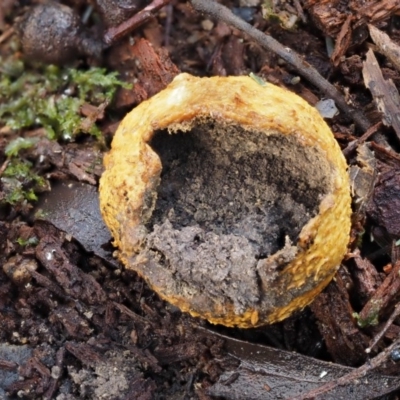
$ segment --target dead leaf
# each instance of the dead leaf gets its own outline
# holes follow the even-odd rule
[[[266,400],[302,398],[308,398],[307,393],[322,386],[339,379],[344,376],[357,371],[357,369],[342,366],[318,360],[295,353],[276,349],[235,339],[207,330],[208,333],[224,339],[226,349],[231,356],[240,361],[239,365],[236,369],[224,371],[218,382],[208,388],[208,395],[213,396],[219,396],[227,400]],[[332,389],[312,398],[322,400],[350,399],[355,400],[362,400],[373,399],[396,390],[400,385],[400,378],[393,376],[385,376],[370,371],[360,379],[352,379],[343,384],[335,385]]]
[[[118,265],[115,259],[112,258],[111,252],[104,247],[111,241],[111,236],[103,221],[100,213],[97,189],[93,186],[87,184],[70,181],[66,181],[53,184],[51,190],[40,197],[35,213],[38,219],[49,222],[61,230],[75,238],[84,247],[86,251],[93,252],[98,256],[104,259],[116,267]]]

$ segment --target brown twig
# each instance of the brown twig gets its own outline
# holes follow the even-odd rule
[[[370,344],[370,345],[365,351],[367,354],[371,352],[372,348],[376,345],[383,336],[394,321],[400,314],[400,304],[397,304],[389,319],[387,321],[382,329],[373,339]]]
[[[307,21],[307,19],[305,15],[302,7],[299,1],[300,0],[294,0],[294,5],[298,14],[299,17],[303,23],[306,23]]]
[[[336,67],[339,65],[341,57],[344,55],[350,45],[352,32],[351,28],[351,24],[353,19],[353,17],[350,13],[347,18],[343,24],[341,29],[336,39],[334,50],[331,56],[331,60],[334,66]]]
[[[118,26],[109,28],[105,33],[103,39],[104,43],[108,45],[112,44],[131,32],[139,26],[150,19],[157,11],[169,3],[172,0],[155,0],[149,4],[149,5],[139,12],[130,18],[119,25]]]
[[[379,122],[372,126],[360,137],[348,144],[346,148],[343,150],[343,154],[346,156],[350,155],[351,152],[355,150],[358,146],[364,142],[370,137],[378,131],[378,130],[382,125],[382,121]]]
[[[14,371],[18,369],[18,364],[12,361],[9,361],[4,359],[0,359],[0,370],[10,371]]]
[[[170,36],[172,27],[173,17],[173,6],[171,3],[166,6],[166,16],[164,34],[164,46],[168,47],[170,43]]]
[[[367,131],[371,124],[363,114],[363,113],[349,106],[340,92],[331,84],[325,79],[308,63],[290,48],[285,47],[273,38],[263,33],[232,13],[228,8],[211,0],[190,0],[195,10],[207,14],[228,24],[245,33],[260,44],[264,49],[273,52],[295,68],[299,74],[306,78],[328,97],[334,100],[338,107],[347,115],[352,118],[358,127],[363,131]]]
[[[364,364],[360,367],[344,375],[337,379],[330,381],[323,385],[317,388],[312,390],[307,393],[290,399],[291,400],[302,400],[313,399],[317,397],[328,393],[338,386],[341,386],[352,383],[355,380],[359,379],[366,375],[369,372],[378,367],[386,361],[390,354],[400,343],[400,339],[398,339],[389,346],[375,357],[371,359]]]

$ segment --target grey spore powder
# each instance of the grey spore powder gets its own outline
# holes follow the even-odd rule
[[[318,205],[330,186],[328,175],[329,166],[316,148],[300,146],[296,138],[273,133],[251,132],[235,125],[224,125],[210,121],[206,124],[198,124],[189,132],[179,132],[171,134],[165,131],[156,132],[150,144],[160,157],[163,167],[156,206],[151,219],[147,224],[148,233],[145,251],[158,272],[166,274],[164,278],[154,277],[158,284],[162,281],[184,295],[206,297],[228,297],[234,304],[236,313],[240,313],[262,300],[261,277],[267,274],[257,269],[265,267],[263,260],[291,243],[295,244],[302,228],[318,211]],[[268,271],[271,279],[277,271]]]

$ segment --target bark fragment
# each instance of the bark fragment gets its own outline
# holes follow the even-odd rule
[[[375,56],[371,49],[367,52],[366,60],[364,63],[363,74],[365,86],[370,90],[372,95],[379,110],[382,114],[382,120],[385,126],[392,126],[399,140],[400,140],[400,96],[396,87],[391,79],[385,80]]]

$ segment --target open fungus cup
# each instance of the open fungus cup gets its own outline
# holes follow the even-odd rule
[[[120,258],[127,268],[135,270],[164,299],[195,316],[228,326],[252,327],[279,321],[309,304],[333,277],[346,251],[350,227],[350,194],[345,160],[330,130],[317,111],[295,94],[268,83],[264,87],[249,77],[224,77],[198,78],[182,73],[164,90],[129,113],[121,123],[112,143],[112,149],[105,159],[105,170],[100,183],[100,199],[102,215],[114,238]]]

